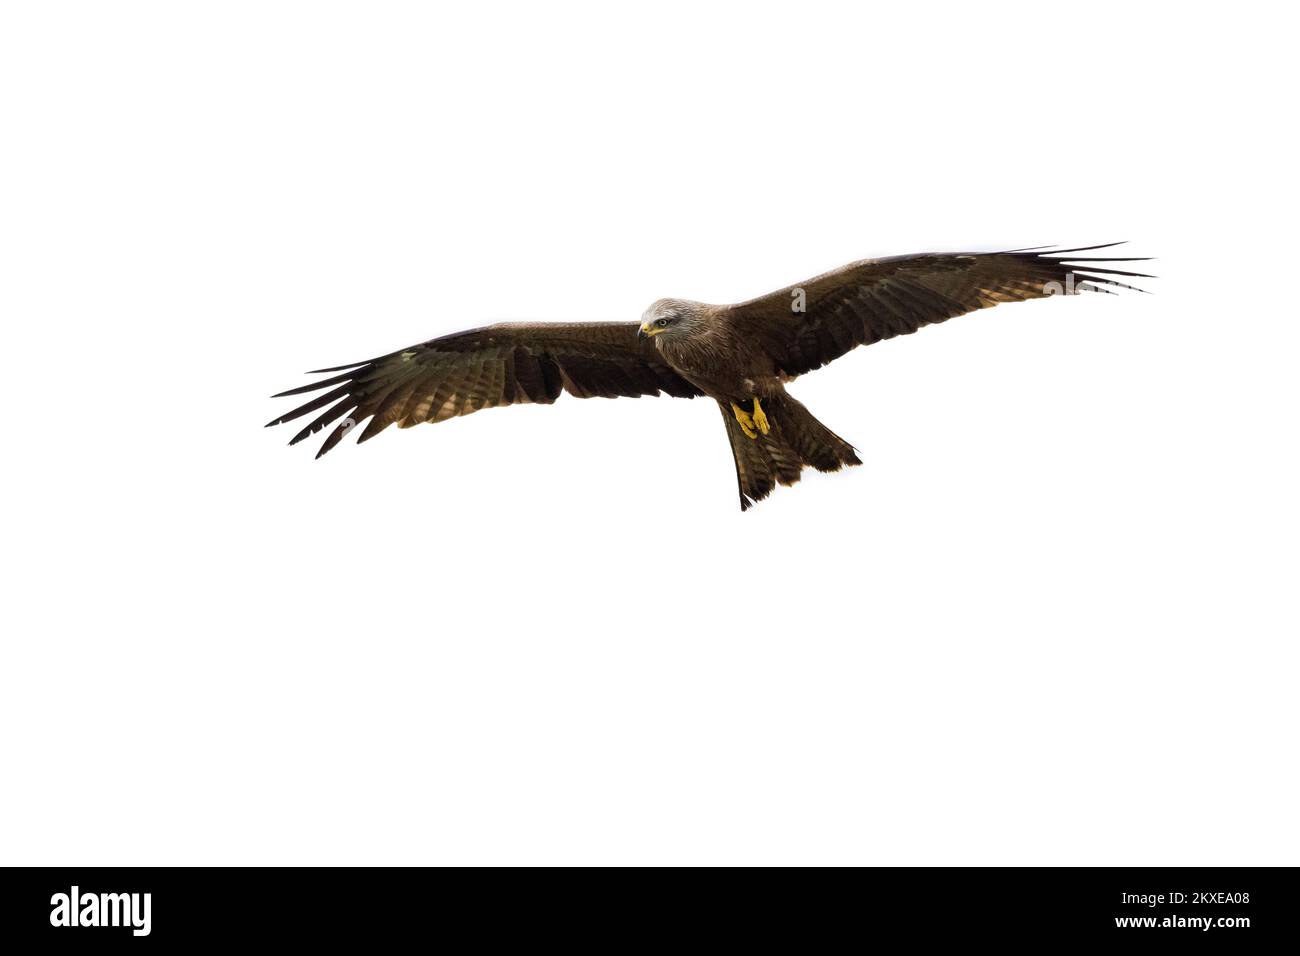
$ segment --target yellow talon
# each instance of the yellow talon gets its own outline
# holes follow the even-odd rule
[[[753,405],[752,422],[762,434],[767,435],[770,430],[769,422],[761,406],[760,399],[756,396],[753,400]]]
[[[734,415],[744,433],[751,439],[757,439],[758,433],[754,426],[754,422],[750,415],[732,401],[731,406]]]

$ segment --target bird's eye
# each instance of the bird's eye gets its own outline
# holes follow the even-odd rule
[[[659,318],[656,323],[657,327],[662,328],[666,327],[669,323],[669,320],[666,318]]]

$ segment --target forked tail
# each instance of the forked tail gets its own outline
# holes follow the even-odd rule
[[[800,479],[803,468],[810,466],[822,471],[838,471],[842,466],[862,464],[852,446],[824,426],[797,400],[784,392],[761,400],[769,425],[769,432],[753,438],[747,436],[728,403],[719,402],[732,448],[738,480],[741,509],[745,510],[771,493],[776,484],[791,485]]]

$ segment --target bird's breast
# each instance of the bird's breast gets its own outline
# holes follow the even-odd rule
[[[735,356],[729,356],[705,344],[679,339],[677,341],[660,343],[660,355],[682,376],[705,392],[716,397],[736,391],[736,379],[743,371],[735,366]]]
[[[712,356],[709,351],[688,340],[679,340],[675,341],[663,341],[659,343],[660,352],[664,359],[678,371],[685,374],[704,374],[710,372],[716,364],[716,356]]]

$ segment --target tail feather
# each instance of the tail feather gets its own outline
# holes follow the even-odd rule
[[[803,468],[810,466],[822,471],[838,471],[842,466],[862,464],[853,447],[816,420],[802,404],[786,393],[762,400],[770,426],[768,434],[749,439],[736,420],[728,403],[719,402],[726,426],[735,462],[742,511],[768,496],[777,484],[792,485],[800,479]]]

